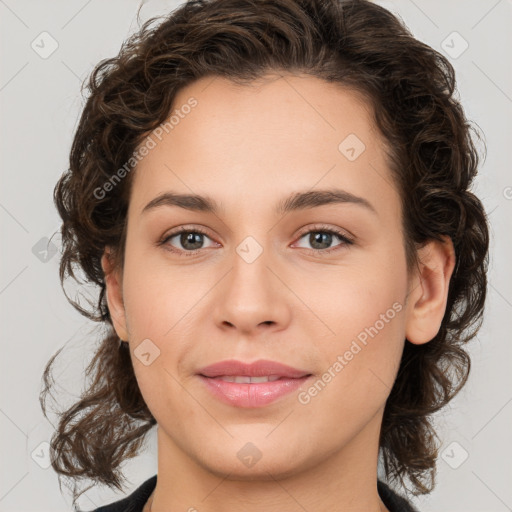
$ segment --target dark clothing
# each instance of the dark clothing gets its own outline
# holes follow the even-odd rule
[[[156,474],[139,486],[132,494],[125,498],[105,506],[100,507],[91,512],[142,512],[144,506],[156,486],[157,478]],[[402,497],[396,493],[382,481],[378,481],[377,485],[379,496],[390,512],[419,512],[415,508]]]
[[[378,481],[377,486],[379,495],[382,501],[385,505],[389,512],[418,512],[418,510],[409,503],[406,499],[395,492],[382,481]]]

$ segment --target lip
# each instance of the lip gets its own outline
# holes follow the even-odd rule
[[[292,367],[275,361],[267,360],[258,360],[252,363],[246,363],[236,360],[225,360],[208,366],[200,370],[198,373],[206,377],[231,376],[251,376],[258,377],[270,375],[277,375],[288,378],[300,378],[310,374],[309,372]]]
[[[212,395],[223,402],[236,407],[245,408],[256,408],[265,406],[293,392],[303,385],[312,375],[308,372],[273,361],[267,360],[259,360],[249,364],[235,360],[226,360],[208,366],[199,371],[198,376]],[[279,380],[257,383],[239,383],[223,381],[217,377],[225,376],[241,376],[260,377],[269,375],[279,376]]]

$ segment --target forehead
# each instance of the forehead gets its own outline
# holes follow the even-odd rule
[[[253,209],[263,208],[262,202],[278,202],[285,192],[331,187],[342,188],[356,195],[372,198],[378,203],[397,199],[386,164],[383,139],[374,126],[371,106],[360,93],[309,75],[269,75],[247,85],[236,84],[225,78],[214,76],[205,77],[178,91],[173,104],[173,123],[151,134],[156,146],[137,164],[130,207],[140,212],[147,202],[168,189],[182,193],[204,194],[215,198],[220,203],[227,206],[235,201]]]

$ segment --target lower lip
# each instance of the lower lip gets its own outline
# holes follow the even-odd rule
[[[270,382],[254,383],[237,383],[229,382],[216,378],[210,378],[200,375],[200,379],[204,382],[208,390],[216,397],[225,403],[236,407],[247,408],[256,408],[265,406],[295,391],[305,383],[311,376],[311,375],[300,378],[285,378]]]

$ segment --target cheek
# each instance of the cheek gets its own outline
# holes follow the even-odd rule
[[[125,260],[125,277],[123,285],[123,293],[134,369],[142,394],[147,388],[149,400],[158,400],[159,391],[155,389],[155,381],[161,380],[172,387],[175,382],[173,378],[181,379],[183,374],[182,361],[194,347],[192,340],[198,340],[197,329],[201,322],[198,318],[200,301],[213,285],[202,279],[194,280],[184,272],[179,272],[166,266],[155,259],[148,258],[134,250]],[[150,366],[146,366],[136,357],[143,350],[148,350],[153,361]]]
[[[123,289],[124,305],[130,334],[134,342],[146,338],[164,339],[166,334],[186,311],[187,304],[191,301],[193,297],[187,298],[187,292],[191,287],[181,286],[179,273],[171,272],[162,265],[162,261],[147,256],[135,248],[131,249],[127,248]]]
[[[380,386],[385,393],[390,391],[398,367],[405,338],[405,306],[404,302],[407,285],[405,266],[401,266],[400,255],[394,253],[393,257],[373,259],[374,263],[345,269],[338,269],[332,275],[328,286],[323,288],[323,292],[314,294],[314,309],[329,329],[323,329],[326,335],[316,338],[316,350],[321,353],[325,369],[337,377],[331,380],[338,382],[331,387],[340,390],[350,390],[362,396],[370,396],[375,386]]]
[[[336,334],[323,339],[316,339],[316,348],[323,361],[322,372],[309,388],[305,389],[299,398],[301,404],[308,404],[305,409],[310,417],[323,418],[318,426],[315,419],[315,427],[328,436],[330,430],[344,424],[344,436],[362,428],[384,405],[393,385],[399,365],[405,337],[404,317],[405,309],[399,300],[394,300],[392,290],[386,289],[386,293],[359,294],[337,309],[337,316],[332,316],[332,324]]]

